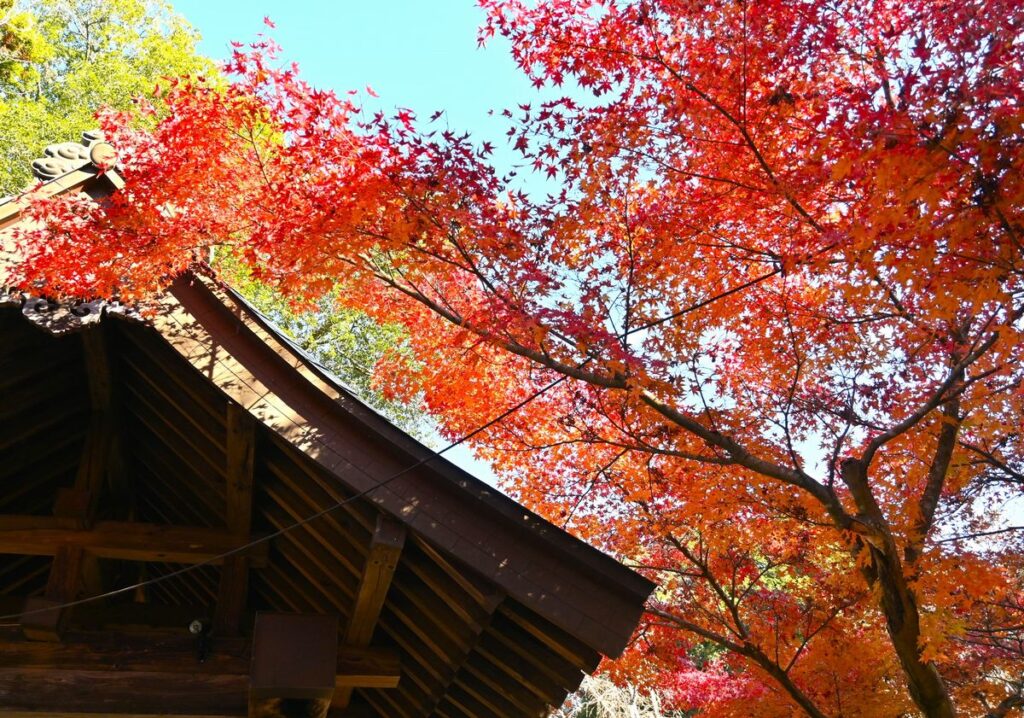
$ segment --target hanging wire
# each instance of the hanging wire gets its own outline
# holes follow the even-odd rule
[[[38,614],[61,610],[132,592],[145,587],[152,586],[201,568],[218,563],[224,559],[247,551],[253,547],[284,535],[372,493],[413,470],[426,464],[505,419],[566,380],[568,376],[562,375],[534,392],[513,406],[434,453],[402,469],[389,477],[291,524],[225,552],[208,558],[201,562],[183,567],[162,575],[103,593],[51,606],[0,616],[0,621],[10,621]],[[18,627],[20,623],[2,623],[0,627]]]

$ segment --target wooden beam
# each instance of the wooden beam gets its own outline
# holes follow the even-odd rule
[[[91,417],[75,481],[75,488],[87,492],[92,496],[94,505],[97,498],[103,490],[106,484],[112,456],[115,450],[116,434],[110,414],[106,412],[94,412]]]
[[[92,408],[94,412],[105,412],[111,408],[113,387],[111,364],[102,323],[79,333],[82,342]]]
[[[180,710],[171,714],[166,706],[153,708],[150,712],[140,712],[143,707],[138,705],[125,712],[95,712],[87,710],[71,712],[67,710],[54,711],[50,710],[2,710],[3,718],[112,718],[165,718],[172,715],[188,716],[190,718],[236,718],[244,713],[244,708],[228,712],[214,713],[207,712],[197,713],[184,713]],[[331,709],[327,714],[327,718],[379,718],[379,714],[372,712],[366,705],[340,710]],[[4,681],[0,678],[0,692],[7,688]]]
[[[251,525],[254,461],[256,437],[256,421],[245,409],[231,401],[227,406],[226,463],[227,495],[226,510],[226,520],[228,529],[234,533],[248,535]]]
[[[243,408],[233,402],[227,404],[226,427],[226,520],[228,532],[243,538],[249,535],[251,527],[256,429],[255,419]],[[247,598],[249,562],[246,556],[232,556],[225,560],[220,576],[217,604],[214,619],[214,630],[216,635],[235,635],[239,632]]]
[[[187,715],[191,718],[237,718],[241,713],[236,712],[217,714],[206,713],[198,714],[168,713],[168,708],[158,708],[157,712],[143,713],[135,711],[114,714],[107,712],[83,712],[77,711],[73,713],[64,710],[58,711],[41,711],[5,710],[2,714],[4,718],[68,718],[72,716],[76,718],[110,718],[115,715],[119,718],[165,718],[170,715]],[[373,712],[366,706],[359,706],[346,709],[332,709],[328,711],[327,718],[379,718],[379,714]],[[0,691],[4,686],[0,685]]]
[[[159,715],[244,716],[250,695],[251,643],[244,638],[222,638],[213,640],[209,654],[200,662],[195,638],[182,631],[120,632],[67,630],[64,643],[48,643],[25,640],[6,630],[0,637],[0,715],[46,716],[154,716]],[[400,669],[397,653],[389,649],[356,649],[341,647],[331,671],[331,688],[352,687],[392,688],[398,684]],[[365,714],[331,711],[328,718],[363,718]]]
[[[53,512],[54,517],[62,519],[61,524],[72,528],[81,530],[86,529],[91,525],[93,518],[92,508],[94,504],[94,498],[90,490],[79,488],[65,488],[57,489]]]
[[[72,671],[23,671],[15,669],[0,670],[0,714],[33,716],[39,714],[68,718],[80,713],[109,716],[124,714],[139,716],[174,715],[199,716],[244,716],[248,678],[240,675],[175,674],[157,673],[121,673],[90,670]]]
[[[222,638],[213,640],[204,661],[199,660],[195,638],[180,629],[176,632],[162,631],[136,632],[114,631],[85,631],[71,628],[65,632],[63,644],[25,640],[9,631],[0,636],[0,673],[48,671],[59,674],[88,671],[119,675],[140,673],[163,674],[171,681],[182,675],[232,676],[249,677],[251,668],[250,641],[244,638]],[[330,672],[333,687],[393,688],[397,686],[400,675],[398,652],[384,648],[355,648],[342,646],[337,648],[336,660]]]
[[[112,362],[106,337],[106,330],[102,323],[80,333],[87,377],[92,414],[80,465],[76,478],[75,487],[89,492],[94,506],[106,484],[123,490],[120,457],[120,436],[116,423],[115,396]]]
[[[173,685],[163,685],[164,676],[158,673],[150,677],[138,676],[124,682],[120,693],[113,694],[110,677],[102,683],[104,677],[86,672],[79,676],[48,678],[46,674],[0,675],[0,710],[4,718],[110,718],[115,715],[124,718],[165,718],[170,715],[185,718],[237,718],[246,714],[246,696],[244,690],[236,690],[239,678],[209,679],[187,677]],[[327,718],[379,718],[379,714],[361,707],[328,712]],[[86,703],[92,695],[98,702],[90,707]]]
[[[366,564],[356,597],[355,605],[343,636],[343,645],[358,647],[368,646],[371,640],[393,579],[406,537],[406,528],[403,524],[383,514],[379,514],[375,530],[371,540]],[[338,708],[343,708],[350,704],[352,689],[341,689],[335,693],[332,705]]]
[[[225,530],[200,527],[170,526],[130,522],[101,521],[89,530],[74,530],[66,528],[66,522],[60,518],[39,517],[32,528],[25,528],[25,517],[0,515],[0,554],[55,556],[63,545],[80,546],[96,557],[134,561],[164,562],[190,564],[210,562],[216,566],[222,562],[217,557],[249,542],[250,538],[235,536]],[[259,543],[243,552],[254,567],[266,567],[268,548],[266,543]]]
[[[336,616],[292,614],[259,613],[254,627],[248,713],[249,718],[326,718],[335,689],[335,671],[338,649],[338,621]]]
[[[225,559],[220,570],[217,600],[214,613],[213,630],[216,636],[234,636],[240,633],[247,603],[249,564],[249,560],[247,556],[234,555]]]

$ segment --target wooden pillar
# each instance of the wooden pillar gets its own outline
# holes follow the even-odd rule
[[[27,600],[24,609],[27,615],[22,617],[21,626],[23,634],[31,640],[60,641],[67,619],[68,610],[58,608],[62,604],[74,600],[79,594],[85,554],[83,547],[74,545],[66,545],[60,547],[55,554],[50,572],[46,589],[43,597],[32,597]]]
[[[126,504],[130,503],[129,487],[125,486],[123,468],[121,462],[120,439],[117,422],[112,364],[103,323],[97,326],[84,330],[81,334],[92,411],[86,441],[76,477],[75,489],[87,493],[90,502],[88,511],[91,516],[102,493],[114,489],[113,500],[118,503],[119,513],[126,515],[129,508]]]
[[[247,538],[250,533],[251,523],[254,465],[256,434],[256,422],[246,410],[237,404],[229,403],[227,408],[226,469],[226,521],[228,530],[234,535]],[[244,556],[231,556],[226,558],[221,571],[217,604],[214,619],[214,633],[224,636],[238,635],[246,603],[248,588],[249,560]]]

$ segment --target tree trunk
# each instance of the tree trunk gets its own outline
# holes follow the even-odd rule
[[[920,645],[921,634],[919,612],[915,597],[905,577],[899,551],[887,521],[870,490],[867,478],[867,462],[848,458],[841,466],[841,477],[849,489],[859,511],[859,522],[871,530],[863,538],[872,559],[870,568],[864,570],[867,583],[880,589],[880,606],[885,616],[887,629],[898,659],[907,679],[907,686],[913,701],[927,718],[955,718],[956,713],[946,685],[933,662],[922,660]]]
[[[878,584],[881,591],[881,607],[886,619],[887,629],[898,658],[907,678],[908,689],[914,702],[927,718],[953,718],[956,714],[946,686],[933,662],[921,660],[919,641],[921,637],[919,615],[915,597],[907,584],[899,561],[895,556],[896,546],[890,539],[884,552],[874,547],[870,548]]]

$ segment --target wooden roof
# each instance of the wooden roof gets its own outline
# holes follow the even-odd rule
[[[605,656],[620,654],[637,622],[652,584],[438,456],[359,401],[284,338],[239,296],[208,279],[188,274],[160,298],[157,315],[145,322],[102,304],[61,306],[33,297],[0,294],[0,614],[37,610],[0,630],[0,715],[134,714],[241,715],[256,702],[257,656],[275,641],[270,617],[254,629],[254,612],[336,617],[338,657],[331,715],[471,717],[545,715]],[[119,187],[120,177],[79,162],[45,185],[51,192],[86,191],[99,197]],[[160,576],[155,585],[50,614],[43,608]],[[0,228],[18,223],[20,201],[0,203]],[[217,557],[268,534],[269,540],[223,559]],[[186,626],[196,617],[207,622],[198,638]],[[287,528],[336,504],[342,505],[293,530]]]

